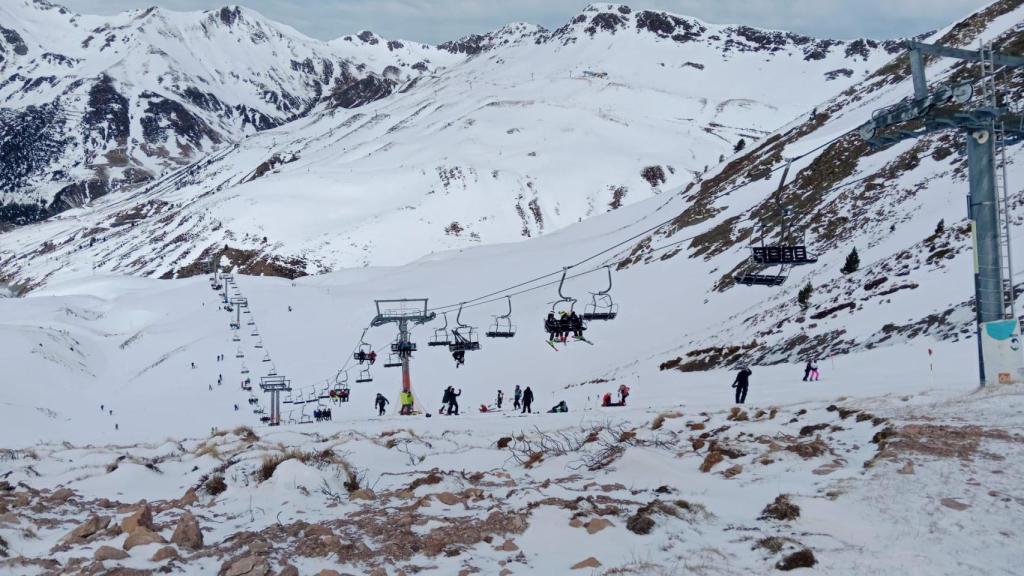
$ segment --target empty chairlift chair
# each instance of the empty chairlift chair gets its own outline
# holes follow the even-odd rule
[[[618,311],[618,304],[613,301],[610,292],[612,288],[611,266],[606,266],[608,277],[608,285],[606,289],[596,293],[591,293],[592,297],[592,302],[586,305],[582,317],[584,321],[598,320],[602,321],[613,320],[617,317]]]
[[[490,338],[511,338],[515,336],[516,332],[516,328],[511,322],[511,317],[512,309],[510,296],[507,296],[508,311],[505,315],[494,316],[494,322],[489,330],[484,334]]]
[[[355,381],[357,383],[368,383],[373,381],[369,366],[365,366],[365,367],[361,369]]]
[[[451,337],[448,329],[448,325],[446,313],[444,313],[444,326],[434,330],[434,334],[430,339],[427,345],[431,347],[444,346],[449,346],[451,343]]]
[[[738,284],[749,286],[779,286],[787,280],[790,269],[794,266],[817,263],[817,258],[808,252],[805,240],[805,229],[791,224],[792,216],[788,209],[783,208],[782,198],[788,172],[790,168],[790,162],[786,163],[776,194],[777,216],[780,232],[777,241],[769,243],[767,228],[763,223],[760,227],[761,231],[759,243],[750,247],[750,271],[736,275],[733,280]],[[767,268],[778,267],[774,273],[767,271]]]

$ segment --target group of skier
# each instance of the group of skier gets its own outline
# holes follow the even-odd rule
[[[583,339],[583,333],[585,326],[582,318],[574,310],[570,312],[561,311],[557,319],[553,310],[550,312],[545,320],[545,329],[549,335],[549,341],[554,342],[558,341],[565,344],[571,332],[576,339]]]
[[[377,353],[371,349],[368,353],[363,350],[359,350],[356,354],[356,358],[359,364],[362,364],[367,362],[371,365],[374,364],[377,357]]]

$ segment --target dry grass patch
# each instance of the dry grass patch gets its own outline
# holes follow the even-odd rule
[[[667,419],[672,419],[680,417],[684,415],[678,411],[672,411],[670,412],[664,412],[657,415],[652,422],[651,427],[652,430],[659,430],[664,424]]]

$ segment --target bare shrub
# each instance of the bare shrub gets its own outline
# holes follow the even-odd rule
[[[784,494],[776,497],[774,501],[765,507],[758,519],[773,519],[783,521],[793,520],[799,517],[800,513],[800,507],[789,500],[789,496]]]
[[[218,474],[210,477],[203,485],[204,490],[211,496],[216,496],[226,491],[227,487],[226,481],[222,475]]]

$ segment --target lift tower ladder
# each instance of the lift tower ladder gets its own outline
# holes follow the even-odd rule
[[[409,323],[420,325],[430,322],[436,318],[436,313],[428,311],[428,298],[420,299],[403,299],[375,300],[377,314],[371,321],[371,326],[377,327],[392,323],[397,324],[399,329],[398,339],[395,343],[393,349],[415,350],[415,345],[410,341]],[[411,353],[402,354],[402,391],[412,393],[410,371]]]
[[[858,129],[862,138],[875,147],[885,147],[900,141],[953,128],[964,135],[968,162],[969,210],[975,249],[975,292],[980,384],[985,386],[986,378],[983,331],[994,326],[1008,333],[996,338],[1005,340],[1012,330],[1019,330],[1014,308],[1010,227],[1006,193],[1005,140],[1008,133],[1017,138],[1024,137],[1024,116],[1010,109],[1000,100],[996,78],[997,69],[1005,67],[1014,68],[1024,67],[1024,57],[1002,54],[985,45],[976,51],[909,41],[907,46],[915,98],[873,112],[872,119]],[[973,80],[928,89],[924,56],[953,58],[980,64],[982,94],[976,99]],[[1024,364],[1017,358],[1009,362],[1017,364],[1016,373],[1004,372],[1011,378],[1024,379]]]

